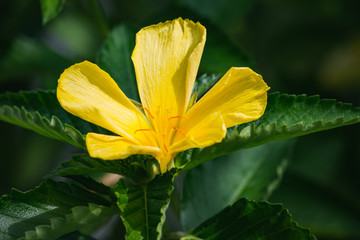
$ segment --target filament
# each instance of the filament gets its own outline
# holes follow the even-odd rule
[[[183,135],[185,137],[186,137],[185,133],[178,128],[177,127],[173,127],[173,129],[177,131]]]
[[[139,108],[142,109],[144,109],[153,120],[154,118],[154,117],[148,109],[144,107]]]
[[[163,145],[166,151],[168,152],[168,150],[165,143],[165,134],[162,135],[163,139]]]
[[[138,129],[134,131],[134,135],[139,131],[153,131],[150,129]]]
[[[186,117],[182,116],[172,116],[174,117],[169,117],[168,120],[179,118],[183,118],[184,119]]]

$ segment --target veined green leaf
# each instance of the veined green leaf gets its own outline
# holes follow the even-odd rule
[[[217,239],[228,239],[226,240],[237,239],[248,240],[253,239],[276,240],[314,240],[316,239],[309,231],[298,226],[291,218],[287,210],[283,208],[281,204],[271,204],[267,202],[261,202],[249,201],[243,198],[239,200],[231,206],[228,207],[190,232],[190,236],[183,237],[182,240],[199,239],[204,239],[208,240]]]
[[[131,240],[136,240],[141,239],[148,240],[161,239],[162,227],[165,220],[165,213],[170,201],[170,195],[173,189],[173,179],[174,177],[172,172],[168,172],[162,175],[159,175],[151,181],[144,185],[135,185],[127,179],[121,179],[115,189],[115,193],[118,198],[118,206],[121,211],[121,217],[126,228],[126,239]]]
[[[70,185],[60,182],[56,182],[49,180],[32,190],[24,193],[13,189],[10,195],[6,195],[0,198],[0,239],[6,239],[10,240],[15,239],[29,240],[36,239],[46,239],[48,240],[55,239],[64,234],[79,230],[84,233],[89,233],[95,229],[111,216],[118,213],[112,202],[95,193],[92,193],[74,185]]]
[[[221,77],[221,75],[217,74],[204,74],[196,79],[194,86],[194,91],[198,92],[197,93],[197,97],[199,98],[205,94]]]
[[[360,108],[353,108],[351,104],[340,103],[335,100],[320,99],[319,96],[293,95],[275,93],[268,96],[268,102],[266,110],[263,116],[259,119],[253,122],[240,125],[230,128],[225,139],[220,143],[207,148],[190,150],[184,154],[179,156],[179,162],[178,166],[183,166],[186,162],[190,162],[183,170],[191,169],[201,163],[232,152],[241,149],[252,147],[263,144],[267,142],[285,139],[299,136],[343,126],[358,123],[360,122]]]
[[[122,160],[104,160],[92,158],[87,154],[80,154],[78,155],[74,155],[72,159],[68,161],[61,163],[61,166],[48,175],[48,177],[58,176],[81,175],[86,175],[94,173],[102,172],[106,172],[113,173],[125,176],[132,178],[135,182],[145,182],[150,179],[154,178],[154,165],[157,165],[157,161],[153,157],[146,155],[134,155]]]
[[[292,148],[292,141],[286,140],[282,141],[269,143],[253,148],[241,150],[226,156],[221,157],[200,165],[186,173],[183,183],[183,190],[181,202],[180,218],[182,226],[185,231],[195,227],[227,206],[242,198],[246,198],[252,200],[266,200],[276,187],[280,180],[287,165],[288,158]]]
[[[121,89],[126,95],[129,98],[139,101],[139,98],[135,76],[134,68],[131,59],[131,55],[133,50],[135,46],[135,36],[136,32],[128,26],[124,25],[119,25],[113,29],[111,33],[99,51],[97,55],[97,62],[99,67],[111,75],[111,76],[117,83]]]
[[[66,0],[40,0],[42,12],[42,17],[43,23],[44,25],[52,19],[57,16],[57,15],[61,10],[65,1]]]
[[[67,142],[77,147],[85,149],[85,140],[84,135],[88,132],[104,132],[103,129],[66,112],[60,105],[56,97],[55,91],[40,91],[0,94],[0,120],[2,120],[34,131],[45,136]]]

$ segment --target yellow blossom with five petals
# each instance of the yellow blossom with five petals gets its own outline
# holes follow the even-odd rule
[[[177,153],[193,148],[203,148],[222,141],[226,134],[227,128],[240,124],[258,119],[264,112],[267,101],[267,93],[268,87],[261,77],[249,68],[233,67],[197,102],[189,107],[192,92],[206,38],[206,30],[201,24],[179,18],[175,20],[146,27],[139,31],[136,36],[136,45],[132,55],[142,107],[135,106],[125,95],[110,76],[96,65],[87,61],[72,66],[65,70],[58,81],[57,97],[62,107],[70,113],[115,133],[117,135],[107,135],[89,132],[86,136],[86,145],[90,156],[107,160],[123,159],[134,154],[147,154],[157,158],[162,173],[173,167],[173,160]]]

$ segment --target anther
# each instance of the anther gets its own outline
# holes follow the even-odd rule
[[[178,128],[177,127],[173,127],[173,129],[177,131],[183,135],[185,137],[186,137],[185,133]]]
[[[184,119],[186,117],[180,116],[172,116],[174,117],[169,117],[168,120],[179,118],[180,118]]]
[[[168,150],[165,144],[165,134],[162,135],[164,144],[163,145],[166,151],[168,152]]]
[[[153,131],[150,129],[138,129],[134,131],[134,135],[139,131]]]
[[[144,109],[149,115],[153,120],[154,118],[154,117],[148,109],[144,107],[139,108],[142,109]]]

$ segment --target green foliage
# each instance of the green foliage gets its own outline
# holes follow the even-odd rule
[[[183,170],[191,169],[201,163],[215,158],[215,157],[227,154],[237,150],[256,146],[267,142],[291,138],[316,132],[356,123],[360,122],[360,108],[353,108],[351,104],[345,104],[334,100],[320,99],[319,96],[293,95],[275,93],[268,96],[268,102],[266,110],[263,116],[259,119],[253,122],[236,126],[229,129],[226,137],[221,143],[202,149],[196,149],[187,153],[185,157],[191,161]],[[186,161],[181,159],[182,164]]]
[[[344,196],[336,191],[333,186],[329,187],[325,187],[306,180],[302,177],[289,175],[285,177],[283,182],[278,189],[270,199],[273,202],[281,201],[284,205],[291,213],[298,223],[304,226],[312,226],[311,229],[312,233],[331,239],[335,238],[344,239],[360,239],[360,234],[359,230],[360,222],[358,201],[354,202],[348,196]]]
[[[351,152],[354,148],[357,149],[358,142],[347,141],[346,137],[349,133],[358,136],[360,128],[345,127],[326,132],[302,137],[297,140],[289,167],[285,174],[283,182],[270,198],[270,202],[282,202],[286,208],[290,211],[296,221],[303,226],[311,226],[312,233],[322,238],[355,239],[360,239],[360,234],[359,230],[360,222],[360,195],[357,181],[351,181],[358,168],[355,167],[360,158],[353,157]],[[343,169],[342,175],[339,169]]]
[[[54,91],[43,91],[39,90],[34,92],[7,93],[0,95],[0,119],[7,122],[18,125],[36,132],[45,136],[67,142],[77,147],[85,149],[85,142],[84,135],[88,132],[105,132],[102,129],[70,114],[63,109],[58,102]]]
[[[126,239],[131,240],[135,240],[142,239],[147,240],[160,239],[162,234],[162,227],[165,220],[165,213],[170,201],[170,195],[173,190],[173,179],[174,177],[172,172],[168,172],[163,175],[157,177],[149,183],[142,185],[137,185],[127,179],[121,179],[115,189],[115,193],[118,198],[117,204],[121,211],[121,217],[126,228]]]
[[[246,17],[250,11],[256,3],[256,1],[244,0],[243,1],[231,0],[218,1],[214,0],[205,1],[199,0],[178,0],[177,2],[181,5],[186,7],[197,13],[200,16],[206,19],[211,22],[232,37],[237,34],[243,30],[243,22]],[[238,43],[237,39],[233,39],[235,45]]]
[[[83,154],[79,155],[74,155],[71,160],[62,162],[60,167],[53,171],[48,177],[58,176],[81,175],[86,175],[94,173],[104,172],[113,173],[125,176],[132,178],[135,182],[146,182],[150,180],[154,177],[154,167],[157,168],[157,161],[153,157],[145,155],[134,155],[126,159],[120,160],[104,160],[92,158],[87,154]]]
[[[205,74],[196,79],[194,86],[194,91],[198,92],[197,93],[197,97],[199,98],[205,94],[220,78],[221,76],[218,74]]]
[[[208,35],[207,36],[206,42],[203,54],[199,68],[199,73],[217,73],[224,74],[229,70],[231,66],[244,66],[253,67],[253,61],[249,55],[245,54],[242,47],[235,47],[227,37],[218,29],[214,27],[206,26]],[[217,3],[220,1],[216,1]]]
[[[37,239],[55,239],[64,234],[79,230],[85,233],[90,233],[97,227],[102,224],[112,215],[119,212],[113,207],[112,202],[98,194],[90,192],[80,187],[59,182],[48,180],[36,188],[25,193],[13,190],[10,195],[3,196],[0,200],[0,238],[9,240],[16,239],[28,240]]]
[[[190,236],[183,237],[182,240],[199,239],[205,239],[209,240],[214,239],[239,239],[246,240],[251,239],[280,240],[284,239],[299,240],[313,240],[317,239],[308,231],[298,226],[291,218],[288,212],[279,204],[271,204],[267,202],[259,202],[249,201],[243,198],[231,205],[190,232]]]
[[[20,78],[27,78],[27,83],[30,82],[28,78],[32,78],[35,74],[42,77],[42,79],[49,78],[50,80],[41,82],[41,87],[51,88],[55,88],[57,78],[59,75],[65,68],[70,66],[72,62],[61,56],[42,42],[36,39],[24,36],[18,36],[12,43],[5,57],[0,61],[0,81],[14,81]],[[47,61],[43,62],[45,58]]]
[[[120,25],[114,28],[103,45],[98,52],[97,57],[97,62],[102,69],[111,75],[113,79],[117,82],[121,89],[126,95],[127,97],[138,101],[139,99],[134,69],[133,65],[131,61],[131,55],[135,45],[135,31],[128,26],[124,25]]]
[[[57,15],[61,10],[65,2],[65,0],[40,0],[42,12],[42,20],[44,25],[50,21],[52,19],[57,16]]]
[[[182,226],[186,230],[195,227],[227,206],[242,198],[246,198],[250,200],[266,200],[276,187],[281,179],[286,168],[290,153],[293,145],[293,141],[284,141],[274,142],[262,145],[254,148],[246,149],[213,160],[204,164],[200,165],[186,173],[184,177],[180,216]]]

